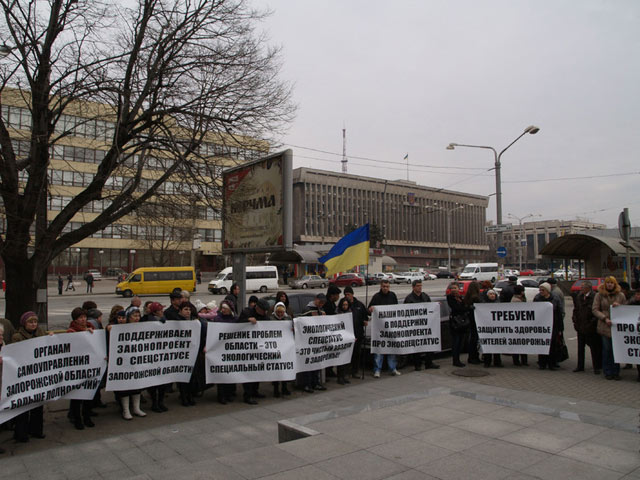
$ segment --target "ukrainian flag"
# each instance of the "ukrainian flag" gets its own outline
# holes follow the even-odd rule
[[[325,265],[327,269],[326,275],[329,276],[342,271],[346,271],[357,265],[368,265],[369,261],[370,236],[369,231],[369,223],[353,231],[345,236],[337,242],[327,255],[319,258],[319,261]]]

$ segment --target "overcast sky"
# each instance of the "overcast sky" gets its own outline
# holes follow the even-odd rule
[[[281,142],[294,149],[294,168],[305,166],[335,171],[341,171],[342,127],[347,126],[348,173],[391,179],[407,179],[405,155],[409,154],[409,178],[423,185],[485,195],[496,192],[492,151],[468,148],[445,149],[450,142],[493,146],[500,152],[529,125],[541,127],[538,134],[524,136],[502,156],[503,222],[517,222],[506,217],[539,214],[539,219],[586,219],[615,226],[622,207],[629,207],[633,226],[640,226],[640,94],[640,3],[636,0],[496,0],[346,1],[252,0],[256,6],[272,8],[274,14],[261,25],[273,44],[282,46],[283,79],[294,83],[294,101],[300,106],[295,120]],[[495,220],[495,199],[492,195],[486,218]]]

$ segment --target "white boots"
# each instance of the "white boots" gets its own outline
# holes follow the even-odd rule
[[[122,410],[122,415],[123,419],[128,420],[132,420],[132,416],[130,412],[129,405],[130,398],[129,396],[125,396],[120,399]]]
[[[145,417],[147,414],[140,409],[140,404],[141,394],[135,394],[130,396],[132,397],[126,396],[121,398],[122,416],[125,420],[132,420],[133,417],[132,414],[141,417]],[[131,411],[129,405],[130,399],[131,397]]]
[[[132,400],[132,407],[131,412],[136,416],[141,417],[145,417],[146,413],[141,410],[140,407],[141,395],[139,394],[135,394],[131,396]]]

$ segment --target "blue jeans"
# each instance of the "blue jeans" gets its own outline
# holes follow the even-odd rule
[[[383,362],[385,355],[383,354],[374,354],[374,373],[382,371]],[[386,355],[387,359],[387,363],[389,367],[390,371],[396,370],[397,363],[395,355]]]
[[[605,376],[612,375],[619,375],[620,371],[620,366],[618,363],[614,363],[614,357],[613,352],[612,339],[602,335],[602,356],[603,360],[602,365]]]

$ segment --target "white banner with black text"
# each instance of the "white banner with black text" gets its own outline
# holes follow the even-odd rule
[[[297,368],[299,372],[319,370],[326,367],[338,366],[350,363],[355,340],[352,313],[343,313],[345,314],[299,317],[294,319],[295,341],[297,360]]]
[[[635,364],[640,364],[640,306],[632,306],[618,306],[611,309],[611,317],[612,325],[611,329],[614,359],[616,363]]]
[[[66,333],[39,337],[4,346],[0,352],[2,359],[2,384],[0,398],[0,424],[20,414],[45,403],[63,398],[68,399],[88,400],[93,398],[106,368],[106,348],[105,331],[98,330],[93,333],[86,332]]]
[[[515,302],[511,303],[475,304],[475,319],[482,353],[493,354],[535,354],[544,355],[548,354],[551,342],[553,319],[553,305],[548,302]]]
[[[185,383],[189,382],[196,361],[200,339],[200,321],[186,321],[146,322],[113,325],[110,333],[109,362],[106,390],[113,391],[135,390],[175,382]]]
[[[436,302],[419,303],[379,306],[375,306],[371,317],[371,352],[381,354],[410,354],[424,352],[436,352],[441,351],[441,338],[440,305]]]
[[[256,324],[246,323],[208,323],[207,328],[205,363],[207,383],[237,383],[294,380],[296,375],[295,364],[295,350],[292,327],[292,321],[260,321]]]

